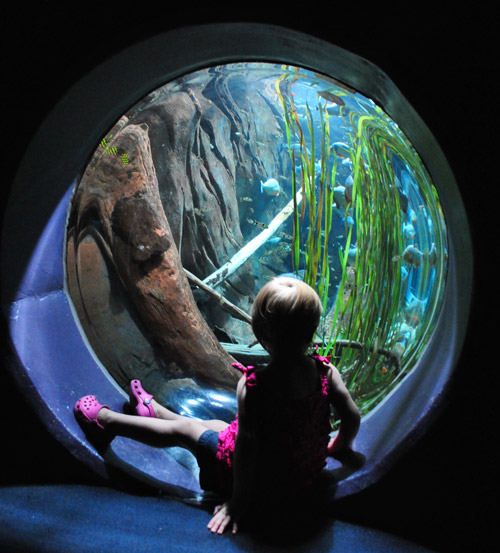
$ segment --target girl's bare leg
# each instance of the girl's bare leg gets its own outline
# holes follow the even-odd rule
[[[161,405],[152,398],[151,403],[155,412],[156,416],[160,419],[171,421],[176,421],[188,418],[173,412]],[[213,430],[219,432],[225,429],[229,424],[221,420],[213,419],[211,420],[197,421],[207,429]]]
[[[153,400],[153,406],[158,418],[144,417],[119,413],[106,408],[99,410],[98,419],[103,427],[118,435],[134,439],[155,447],[167,447],[178,446],[183,447],[195,454],[196,445],[201,435],[208,429],[219,432],[229,425],[223,421],[218,420],[200,421],[176,414],[161,406]]]
[[[103,427],[115,434],[134,439],[155,447],[167,447],[178,446],[186,448],[194,454],[199,438],[208,428],[196,420],[178,415],[175,420],[169,420],[158,418],[143,417],[118,413],[106,408],[99,410],[98,421]]]

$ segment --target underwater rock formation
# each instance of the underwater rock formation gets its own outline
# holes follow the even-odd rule
[[[197,91],[186,89],[185,91],[169,93],[134,116],[134,122],[148,125],[152,157],[156,172],[161,200],[171,228],[174,241],[178,248],[183,266],[201,280],[212,273],[243,246],[244,240],[240,229],[239,209],[236,192],[236,159],[231,140],[231,124],[225,114],[212,102]],[[255,286],[250,265],[233,277],[225,294],[228,299],[244,310],[248,310],[247,297],[253,294]],[[200,297],[199,305],[212,327],[224,328],[229,318],[216,302],[206,297]]]
[[[195,283],[204,280],[233,258],[260,229],[250,224],[258,205],[259,216],[268,221],[290,200],[284,196],[270,197],[260,193],[260,182],[275,177],[282,181],[288,157],[268,145],[275,143],[280,131],[272,104],[261,94],[250,99],[241,86],[244,75],[236,75],[227,82],[216,70],[208,72],[208,82],[173,88],[168,85],[152,93],[120,119],[101,142],[75,192],[68,227],[67,261],[69,290],[84,329],[97,356],[124,389],[131,378],[140,378],[165,403],[175,408],[175,381],[181,378],[196,398],[205,396],[204,385],[234,391],[237,377],[230,365],[233,360],[218,341],[247,344],[254,340],[248,318],[235,315],[238,311],[248,315],[256,291],[255,260],[248,260],[210,294]],[[235,307],[229,311],[216,293]]]
[[[165,99],[142,111],[134,120],[148,126],[152,155],[163,205],[168,217],[173,238],[178,247],[184,267],[202,279],[223,264],[222,260],[241,247],[243,240],[240,229],[234,177],[235,169],[232,153],[225,135],[229,133],[228,122],[214,105],[203,106],[203,118],[200,102],[193,93],[181,92],[168,95]],[[201,102],[209,103],[201,97]]]
[[[123,118],[111,132],[113,139],[110,144],[116,154],[127,152],[128,163],[124,164],[119,155],[105,155],[89,165],[75,194],[73,211],[69,224],[71,230],[70,242],[76,249],[75,258],[78,263],[80,253],[78,249],[84,237],[91,236],[111,262],[129,298],[148,333],[160,350],[171,377],[191,377],[200,382],[223,388],[233,389],[239,375],[230,366],[233,358],[224,351],[198,310],[185,274],[170,226],[161,203],[155,169],[151,156],[147,125],[127,125]]]

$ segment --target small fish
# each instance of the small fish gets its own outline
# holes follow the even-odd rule
[[[430,252],[428,252],[428,258],[430,266],[433,267],[436,265],[437,261],[437,249],[435,244],[433,242]]]
[[[253,202],[253,199],[251,197],[245,196],[246,197],[242,197],[238,200],[241,202]]]
[[[352,175],[349,175],[346,179],[344,187],[345,188],[344,192],[345,200],[349,205],[352,201],[352,194],[353,186],[354,184]]]
[[[380,372],[383,376],[384,375],[388,372],[388,370],[385,366],[381,368]]]
[[[334,201],[338,209],[345,209],[347,205],[347,201],[345,195],[345,187],[340,185],[333,188],[333,195]]]
[[[257,226],[260,228],[265,229],[269,228],[267,227],[269,226],[264,223],[263,223],[251,218],[247,218],[246,221],[250,224]]]
[[[261,192],[269,196],[275,196],[273,197],[279,196],[280,191],[280,187],[278,182],[275,178],[271,178],[265,181],[264,183],[260,180]]]
[[[351,245],[348,252],[348,257],[347,261],[349,265],[354,266],[356,261],[357,253],[357,247],[353,245]]]
[[[195,207],[193,210],[196,215],[202,217],[206,215],[209,211],[209,208],[199,208]]]
[[[416,237],[416,232],[414,226],[410,223],[405,223],[403,226],[403,234],[406,239],[412,240]]]
[[[350,154],[351,148],[346,144],[342,142],[336,142],[331,146],[330,150],[335,150],[335,152],[339,157],[344,158],[349,157],[350,159]]]
[[[340,106],[345,106],[345,102],[338,96],[330,92],[326,91],[318,91],[317,94],[324,99],[329,102],[336,104]]]
[[[354,220],[352,216],[350,215],[346,216],[348,217],[342,217],[342,222],[347,224],[349,226],[353,226],[354,224]]]
[[[281,242],[281,238],[277,236],[272,236],[274,237],[270,237],[265,243],[264,246],[268,249],[273,249],[278,247]]]
[[[279,232],[278,235],[282,238],[288,240],[293,240],[293,236],[283,232]]]
[[[420,266],[423,256],[421,252],[415,246],[409,245],[405,250],[402,257],[405,262],[417,268]]]

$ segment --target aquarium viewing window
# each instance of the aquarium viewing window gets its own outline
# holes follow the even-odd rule
[[[298,67],[256,62],[227,64],[199,70],[164,85],[136,104],[103,137],[75,190],[68,227],[67,266],[69,292],[86,335],[96,355],[117,382],[125,389],[132,378],[140,378],[156,397],[179,412],[203,418],[231,418],[235,416],[234,379],[222,380],[220,365],[231,366],[209,333],[213,333],[224,349],[239,361],[266,362],[263,350],[256,346],[249,315],[256,292],[272,278],[284,274],[306,281],[320,293],[324,310],[316,341],[323,354],[335,354],[339,368],[363,415],[369,413],[412,369],[431,336],[439,314],[445,286],[447,249],[446,228],[436,188],[418,155],[396,123],[371,100],[339,81]],[[178,330],[184,323],[186,304],[198,335],[180,336]],[[173,271],[176,278],[165,281],[165,271]],[[172,245],[175,254],[166,260],[164,254]]]
[[[212,48],[197,61],[160,55],[127,89],[121,81],[111,84],[113,102],[102,101],[103,119],[76,123],[73,129],[86,137],[84,150],[71,152],[74,160],[58,174],[49,168],[50,177],[57,180],[49,222],[39,233],[38,246],[12,283],[13,297],[7,302],[18,382],[37,393],[28,392],[50,429],[79,457],[102,473],[107,464],[117,464],[139,477],[180,494],[199,493],[192,456],[177,449],[153,450],[117,437],[103,453],[87,443],[72,415],[73,402],[83,394],[97,392],[119,409],[131,379],[138,378],[163,404],[192,417],[232,419],[236,413],[234,360],[253,365],[266,363],[266,352],[255,342],[249,315],[256,292],[270,279],[283,273],[305,281],[319,291],[324,313],[313,345],[332,357],[364,417],[356,445],[368,459],[364,469],[338,478],[336,497],[373,482],[401,449],[424,430],[442,394],[458,354],[466,322],[471,269],[457,266],[457,251],[471,258],[467,231],[456,224],[464,212],[451,174],[430,133],[384,74],[343,50],[288,30],[249,25],[200,27],[161,36],[137,48],[139,54],[189,43],[193,33]],[[77,102],[118,59],[100,68],[69,95],[61,109]],[[370,89],[373,72],[385,80],[386,90]],[[228,54],[226,50],[241,33],[248,38]],[[219,31],[227,36],[226,46],[213,44]],[[43,380],[37,371],[49,370],[53,378]],[[267,40],[256,43],[254,33]],[[62,333],[64,346],[55,338]]]

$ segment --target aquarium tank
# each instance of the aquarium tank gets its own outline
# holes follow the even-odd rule
[[[231,420],[236,412],[235,389],[238,374],[231,366],[232,361],[255,365],[266,364],[267,354],[255,340],[250,321],[251,304],[261,287],[277,275],[288,275],[306,282],[318,291],[324,312],[312,348],[332,358],[363,416],[375,409],[409,374],[432,336],[443,300],[447,269],[447,230],[436,188],[417,152],[400,128],[374,101],[338,80],[300,67],[260,62],[246,62],[212,66],[180,77],[151,92],[123,115],[101,138],[73,192],[66,234],[67,288],[85,336],[99,361],[124,391],[135,377],[161,402],[186,416]]]

